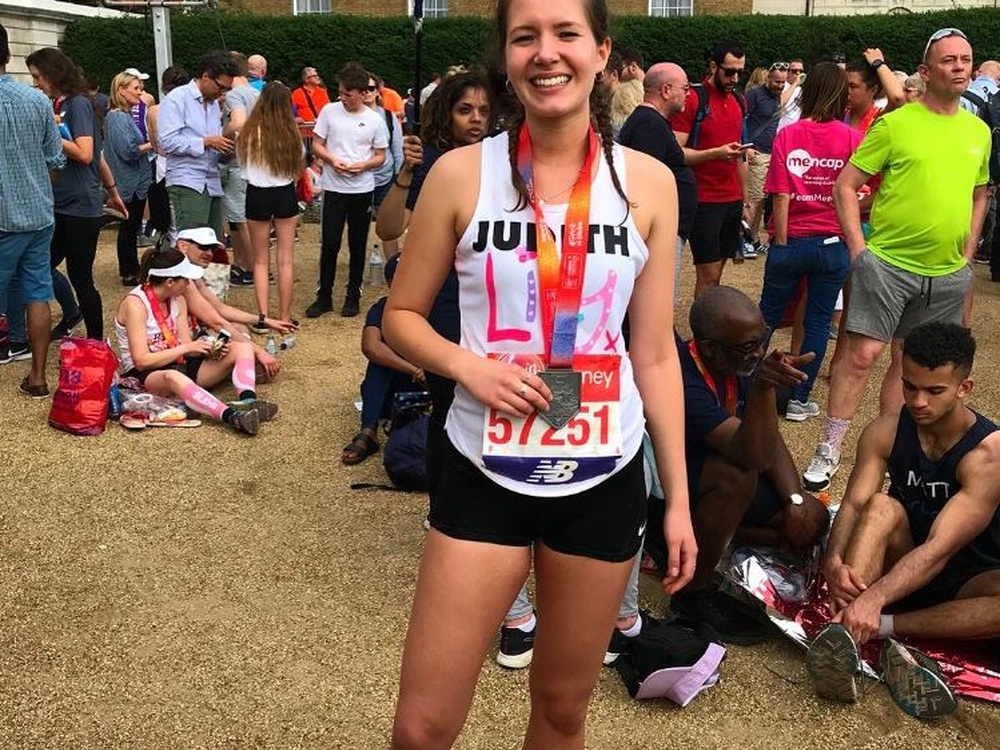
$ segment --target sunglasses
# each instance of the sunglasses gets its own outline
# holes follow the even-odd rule
[[[966,34],[957,28],[947,27],[938,30],[931,35],[926,44],[923,55],[923,59],[926,59],[928,53],[931,46],[937,42],[948,37],[957,36],[968,41]]]
[[[786,62],[776,62],[771,65],[769,70],[774,71],[786,71],[790,69],[790,63]]]
[[[220,83],[217,78],[211,78],[216,87],[223,93],[228,92],[232,90],[232,86],[227,86]]]
[[[731,353],[736,355],[742,359],[748,359],[762,349],[766,352],[770,342],[772,330],[768,328],[760,340],[748,342],[741,344],[735,344],[719,339],[710,338],[705,340],[710,341],[719,345]]]
[[[789,73],[793,75],[800,75],[805,72],[803,68],[793,68],[789,67]]]
[[[365,90],[368,92],[374,92],[378,90],[378,87],[375,85],[368,85]]]
[[[731,78],[735,77],[744,72],[746,68],[726,67],[719,68],[727,78]]]

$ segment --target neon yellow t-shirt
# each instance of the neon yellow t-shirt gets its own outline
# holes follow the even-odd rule
[[[867,247],[876,256],[897,267],[923,276],[942,276],[955,272],[966,263],[962,253],[971,228],[973,188],[988,183],[991,133],[983,120],[961,108],[952,116],[938,115],[919,103],[910,103],[877,119],[850,160],[855,167],[869,174],[881,174],[882,178],[871,213],[872,232]]]

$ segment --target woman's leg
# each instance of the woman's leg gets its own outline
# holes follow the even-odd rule
[[[137,245],[138,235],[142,222],[146,199],[133,197],[127,204],[128,218],[124,221],[119,223],[116,244],[119,275],[126,286],[134,286],[139,273],[139,263]]]
[[[452,747],[468,713],[481,667],[506,609],[527,575],[529,567],[529,548],[459,540],[430,529],[422,558],[404,650],[399,694],[393,729],[392,747],[396,750],[443,750]],[[578,627],[574,620],[570,632]]]
[[[258,311],[268,316],[269,254],[269,241],[270,221],[248,220],[250,244],[252,249],[254,290]]]
[[[766,260],[763,286],[759,305],[765,322],[769,329],[774,330],[780,323],[788,305],[793,300],[803,274],[796,261],[796,250],[789,245],[771,245]]]
[[[66,259],[67,272],[76,294],[85,323],[88,337],[94,339],[103,339],[103,312],[101,296],[95,284],[93,270],[100,229],[100,217],[69,217],[64,251]]]
[[[807,304],[804,324],[805,334],[802,347],[803,352],[815,352],[815,359],[801,367],[807,375],[808,379],[793,389],[793,397],[801,403],[807,402],[821,368],[829,342],[829,331],[836,301],[846,279],[850,265],[846,246],[840,242],[821,247],[822,256],[818,257],[808,276]]]
[[[239,399],[256,399],[256,389],[255,357],[252,343],[245,341],[230,341],[228,354],[218,360],[206,359],[198,370],[197,381],[200,386],[210,388],[221,383],[230,373],[234,389]]]
[[[190,379],[187,375],[175,370],[164,370],[151,373],[145,380],[145,389],[151,393],[182,399],[186,405],[194,411],[219,421],[223,421],[228,407],[213,395]]]
[[[537,605],[539,614],[536,629],[534,654],[530,677],[531,711],[524,746],[525,750],[581,750],[584,746],[586,714],[593,689],[600,672],[633,562],[632,558],[622,562],[613,563],[557,552],[538,541],[534,548]]]
[[[277,268],[278,316],[280,320],[291,320],[291,312],[294,276],[294,245],[297,217],[275,219]]]

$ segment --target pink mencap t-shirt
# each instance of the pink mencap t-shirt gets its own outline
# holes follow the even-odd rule
[[[864,134],[837,120],[820,123],[809,120],[801,120],[780,130],[774,141],[770,163],[764,186],[765,193],[789,193],[788,237],[804,237],[816,235],[841,235],[841,230],[833,202],[833,189],[836,179],[863,138]]]

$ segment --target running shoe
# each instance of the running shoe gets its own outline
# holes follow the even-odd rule
[[[790,399],[786,408],[786,419],[795,422],[802,422],[810,418],[819,416],[820,412],[820,406],[814,401],[810,400],[804,403],[794,399]]]
[[[628,652],[630,638],[624,634],[621,630],[616,627],[612,633],[608,647],[603,661],[604,665],[611,665],[624,653]],[[658,625],[658,620],[649,613],[644,610],[640,610],[638,614],[640,619],[640,633],[648,625]]]
[[[857,646],[853,638],[843,625],[835,623],[824,628],[814,640],[807,651],[806,660],[806,669],[815,692],[819,696],[836,701],[852,703],[858,701],[858,684],[857,679],[861,674],[861,660]]]
[[[922,719],[936,719],[950,714],[956,710],[957,702],[953,693],[944,681],[937,663],[920,652],[913,650],[890,638],[885,642],[880,659],[882,678],[898,706],[907,714]]]
[[[803,486],[812,493],[828,489],[832,478],[836,473],[839,467],[840,456],[839,452],[833,450],[832,446],[827,443],[820,443],[817,447],[813,457],[803,476]]]
[[[500,644],[496,659],[498,664],[509,669],[522,669],[528,667],[532,660],[535,629],[526,632],[517,627],[510,627],[502,626],[500,633]]]
[[[10,342],[8,346],[0,347],[0,364],[5,364],[14,361],[22,361],[31,359],[31,351],[29,345],[23,342]]]

